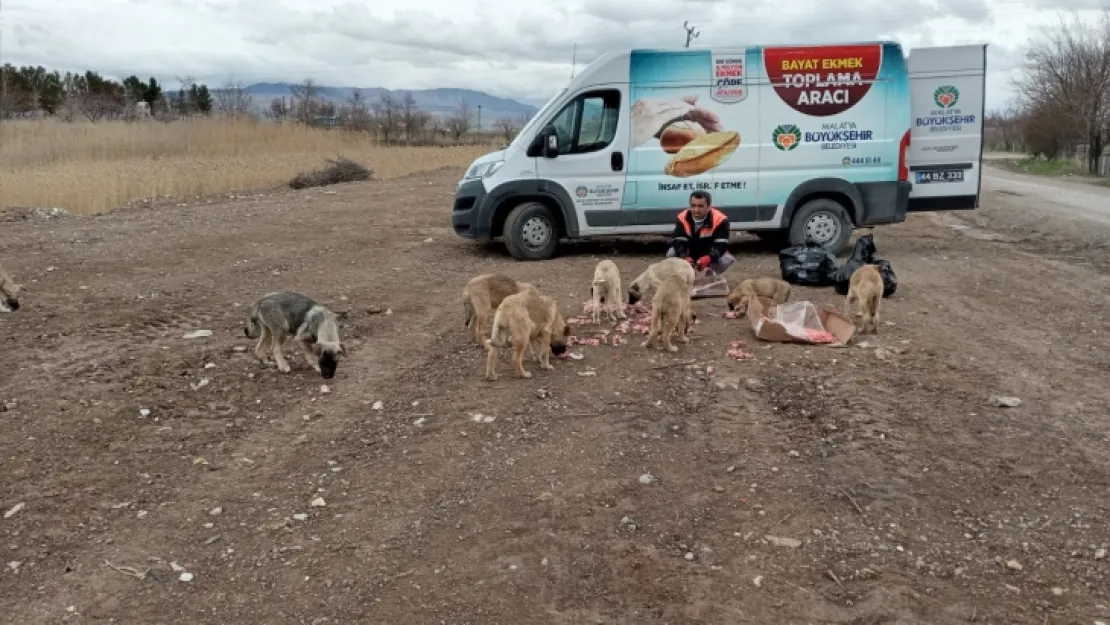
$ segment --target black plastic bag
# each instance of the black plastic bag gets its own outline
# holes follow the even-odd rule
[[[871,261],[879,267],[883,282],[884,288],[882,297],[887,298],[894,294],[897,289],[898,283],[896,275],[889,261],[878,259]]]
[[[841,295],[846,295],[850,287],[850,278],[855,271],[864,265],[873,263],[876,250],[872,235],[862,235],[857,239],[849,258],[836,272],[835,283],[835,291]]]
[[[794,246],[780,251],[779,256],[782,279],[792,284],[807,286],[828,286],[834,284],[837,270],[835,257],[818,243],[808,242],[805,246]]]

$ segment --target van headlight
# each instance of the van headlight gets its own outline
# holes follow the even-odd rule
[[[488,178],[497,172],[504,164],[504,160],[483,163],[472,166],[466,174],[464,179],[477,179]]]

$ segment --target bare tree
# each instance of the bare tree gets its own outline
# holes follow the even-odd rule
[[[459,142],[470,130],[473,116],[471,107],[466,100],[461,100],[454,111],[445,121],[445,126],[447,131],[452,137],[454,141]]]
[[[413,137],[416,133],[414,128],[416,120],[420,112],[414,99],[411,92],[406,91],[402,96],[398,105],[398,110],[405,133],[405,143],[408,144],[412,142]]]
[[[1083,20],[1074,12],[1069,20],[1061,19],[1057,25],[1046,29],[1041,37],[1033,42],[1028,52],[1025,70],[1017,85],[1021,94],[1027,140],[1034,151],[1050,157],[1077,144],[1086,144],[1085,159],[1089,173],[1097,172],[1098,161],[1104,144],[1110,136],[1110,9],[1106,9],[1098,20]]]
[[[506,116],[502,116],[495,120],[494,126],[498,133],[505,139],[506,143],[511,142],[519,131],[520,127],[517,126],[516,122],[513,118]]]
[[[360,90],[355,89],[350,97],[344,104],[340,112],[340,117],[345,128],[355,132],[370,132],[373,119],[368,105]]]
[[[387,146],[391,144],[399,132],[402,120],[398,104],[390,92],[382,90],[379,95],[378,100],[372,107],[375,124],[382,140]]]
[[[220,89],[215,92],[216,105],[217,111],[226,116],[245,116],[252,114],[253,104],[253,97],[249,92],[246,85],[237,81],[229,81]]]
[[[276,121],[282,121],[288,118],[291,114],[290,106],[285,97],[272,99],[266,112],[266,116]]]
[[[298,122],[308,125],[312,124],[319,112],[322,103],[320,99],[320,90],[313,80],[307,78],[303,83],[291,87],[292,115]]]

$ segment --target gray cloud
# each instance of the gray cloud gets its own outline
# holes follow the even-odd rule
[[[325,84],[401,88],[466,87],[531,101],[541,100],[567,81],[574,44],[580,66],[608,51],[630,48],[680,46],[684,42],[683,21],[688,20],[702,32],[695,46],[851,41],[896,38],[908,47],[978,42],[990,43],[988,105],[999,106],[1011,93],[1009,74],[1021,65],[1023,44],[1035,26],[1049,22],[1055,12],[1102,6],[1107,0],[863,0],[837,6],[815,0],[763,1],[741,5],[721,0],[565,0],[531,3],[497,0],[462,6],[451,0],[409,0],[395,10],[375,8],[362,0],[132,0],[128,3],[93,3],[83,0],[4,0],[3,61],[71,70],[92,69],[120,77],[135,73],[170,81],[186,74],[216,85],[233,78],[245,81],[298,81],[309,77]]]

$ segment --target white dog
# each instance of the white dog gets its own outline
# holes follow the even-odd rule
[[[621,286],[621,279],[619,269],[613,261],[607,259],[599,262],[595,270],[591,286],[591,292],[593,303],[593,323],[597,325],[600,321],[601,308],[603,304],[609,320],[626,318],[623,308],[624,298]]]

